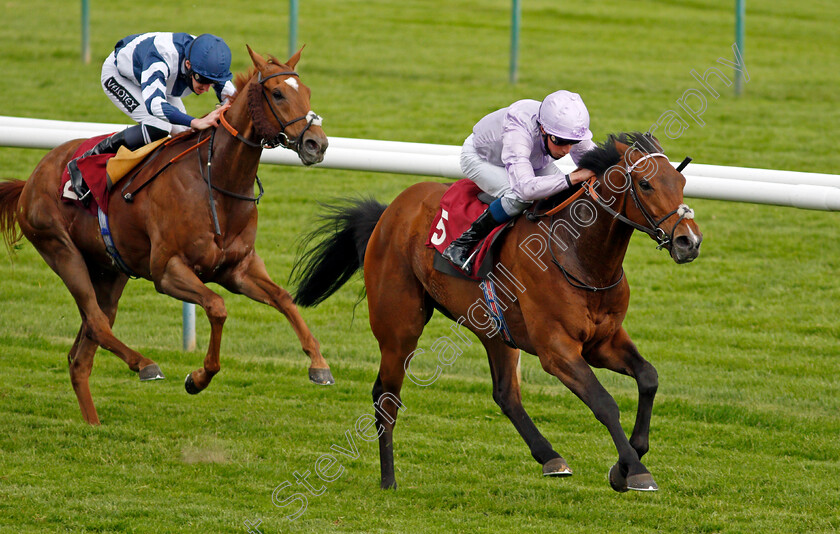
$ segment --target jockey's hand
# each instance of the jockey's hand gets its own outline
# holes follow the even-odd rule
[[[201,130],[210,128],[216,125],[221,114],[229,108],[229,104],[216,108],[205,116],[200,118],[195,118],[190,122],[190,127],[195,130]]]
[[[588,169],[578,168],[569,175],[570,181],[572,185],[577,184],[588,180],[591,178],[595,177],[595,173]]]

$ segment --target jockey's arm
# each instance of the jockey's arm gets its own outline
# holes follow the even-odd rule
[[[147,111],[156,117],[171,124],[192,127],[193,117],[183,112],[168,102],[166,93],[167,79],[170,75],[170,69],[166,62],[160,56],[156,55],[146,61],[148,65],[144,65],[141,77],[141,88]]]
[[[513,193],[523,201],[533,201],[548,197],[569,187],[571,183],[567,176],[558,169],[554,172],[543,174],[538,176],[530,160],[533,147],[533,141],[529,125],[523,123],[521,119],[514,114],[509,113],[505,118],[502,137],[503,145],[501,158],[507,171]]]
[[[191,121],[190,127],[196,130],[200,130],[209,128],[215,126],[223,112],[229,108],[230,104],[226,103],[216,108],[203,117],[195,118]]]
[[[596,148],[596,144],[590,140],[585,140],[573,146],[570,151],[570,155],[576,166],[584,154],[591,149]],[[584,169],[578,168],[570,174],[570,182],[573,184],[581,183],[595,176],[594,172],[588,169]]]

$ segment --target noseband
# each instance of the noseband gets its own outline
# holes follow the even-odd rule
[[[624,173],[630,184],[629,193],[635,204],[647,222],[647,226],[640,225],[614,210],[597,195],[591,185],[587,183],[583,185],[589,188],[589,193],[596,202],[615,218],[634,228],[651,236],[658,244],[657,249],[670,248],[673,241],[674,234],[679,224],[685,219],[694,219],[694,211],[687,205],[683,203],[660,219],[655,221],[640,199],[631,175],[632,171],[643,161],[656,157],[662,157],[669,161],[663,153],[650,153],[642,156],[627,168]],[[675,214],[679,217],[668,234],[660,225],[666,220]],[[690,161],[691,157],[686,157],[676,170],[680,173]]]
[[[306,115],[298,117],[289,121],[284,121],[279,117],[272,104],[266,95],[265,86],[265,82],[272,78],[284,75],[300,77],[295,71],[285,71],[274,73],[265,77],[258,70],[258,82],[262,87],[262,96],[275,119],[280,126],[279,132],[271,138],[267,139],[261,139],[259,144],[265,148],[274,148],[281,145],[292,150],[297,153],[299,153],[304,134],[309,130],[312,125],[320,126],[322,122],[322,118],[310,110]],[[303,120],[307,120],[306,125],[297,137],[291,138],[285,133],[285,129],[289,126]]]

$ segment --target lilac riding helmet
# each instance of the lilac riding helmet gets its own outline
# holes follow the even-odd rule
[[[543,100],[538,113],[538,119],[546,133],[565,139],[579,141],[592,139],[592,133],[589,129],[590,120],[588,111],[579,94],[564,90],[560,90],[549,95]]]

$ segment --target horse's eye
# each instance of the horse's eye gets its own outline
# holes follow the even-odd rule
[[[650,184],[648,180],[639,180],[639,188],[643,191],[652,191],[654,187]]]
[[[272,94],[274,98],[274,99],[279,101],[284,99],[284,97],[281,91],[279,89],[273,91]]]

